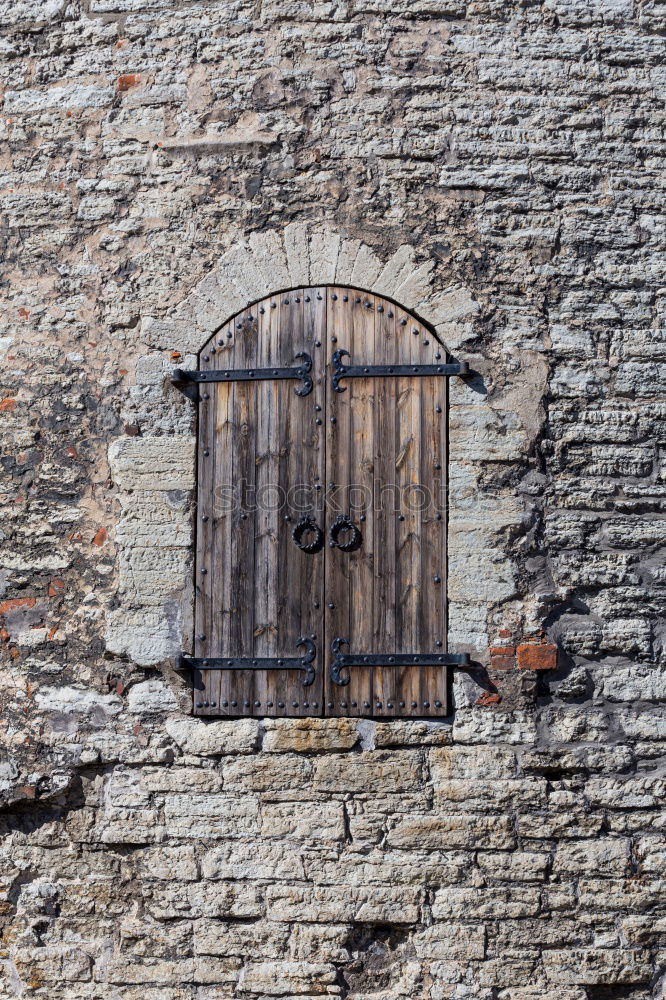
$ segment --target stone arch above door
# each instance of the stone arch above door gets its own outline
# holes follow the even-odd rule
[[[327,227],[295,222],[280,230],[260,231],[240,240],[225,253],[203,279],[195,285],[168,319],[144,318],[141,331],[155,345],[179,350],[184,354],[198,351],[212,333],[236,313],[265,296],[281,290],[314,285],[352,286],[393,300],[429,325],[448,349],[454,350],[473,335],[472,320],[480,308],[468,288],[437,271],[435,258],[419,262],[413,245],[402,243],[388,259],[383,259],[366,243]]]

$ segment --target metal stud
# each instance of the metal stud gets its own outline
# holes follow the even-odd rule
[[[209,518],[209,516],[207,515],[202,515],[201,519],[204,523],[208,522]]]
[[[417,703],[413,701],[411,704],[411,708],[413,709],[417,708]]]
[[[209,449],[204,449],[203,453],[204,457],[209,457],[210,453]]]
[[[442,408],[441,406],[437,406],[436,408],[436,412],[438,413],[442,413]]]
[[[201,574],[204,575],[208,574],[207,573],[207,569],[206,568],[202,568],[201,570]]]
[[[322,298],[321,294],[319,294],[318,293],[317,298],[320,302],[322,299]]]
[[[210,398],[209,393],[205,392],[204,394],[203,392],[203,398],[204,400],[208,400]]]
[[[366,709],[371,707],[370,703],[366,701],[363,706]]]
[[[247,513],[243,512],[242,514],[241,512],[240,519],[242,520],[246,520],[248,516]]]
[[[283,709],[285,706],[283,702],[278,702],[278,708]]]
[[[337,423],[337,419],[335,416],[331,416],[330,419],[330,423],[334,424]]]
[[[222,704],[222,707],[228,707],[228,701],[224,700]]]
[[[405,702],[404,701],[400,701],[399,703],[399,707],[402,708],[406,707],[405,706]]]
[[[434,468],[437,471],[441,470],[441,464],[437,463],[435,463]]]
[[[198,702],[197,704],[197,708],[201,708],[203,707],[203,703],[202,702]]]
[[[271,308],[274,309],[277,307],[277,303],[276,302],[272,302],[271,304]]]
[[[210,360],[209,355],[204,355],[202,359],[204,362],[208,362]]]
[[[304,299],[305,302],[308,303],[311,301],[310,296],[305,296]]]
[[[442,356],[441,353],[437,353],[435,356],[436,360],[440,360]]]
[[[322,424],[322,420],[321,418],[317,418],[315,422],[317,426]]]
[[[294,300],[296,303],[300,303],[300,297],[296,296]]]
[[[393,318],[394,316],[394,315],[393,311],[389,311],[388,314],[388,318]]]
[[[351,707],[355,708],[357,707],[357,703],[356,701],[352,701],[351,703]]]
[[[337,339],[339,339],[335,336],[332,336],[331,338],[331,342],[333,343],[337,343]]]
[[[333,293],[331,297],[333,301],[336,301],[338,297],[337,294]]]
[[[272,702],[274,701],[268,701],[267,703],[267,707],[270,708],[272,708],[274,703]]]
[[[205,641],[206,639],[206,635],[204,634],[200,634],[197,638],[201,641]]]
[[[320,410],[322,409],[321,405],[317,404],[315,404],[314,408],[316,412],[322,411]]]
[[[312,705],[313,708],[318,708],[318,702],[313,702]]]
[[[231,339],[233,338],[233,334],[232,332],[228,332],[227,335],[227,339]]]
[[[377,702],[376,704],[376,708],[382,708],[382,704],[381,702]]]
[[[360,297],[356,297],[355,299],[355,303],[358,304],[361,302],[361,298]]]
[[[381,305],[379,305],[378,308],[378,312],[383,313],[384,311],[384,307]]]
[[[392,709],[393,707],[393,703],[390,702],[386,704],[388,709]]]
[[[342,700],[340,704],[342,708],[346,708],[347,706],[347,702]]]
[[[400,320],[400,325],[402,326],[406,326],[407,324],[407,320],[403,318],[403,319]]]
[[[423,341],[423,345],[425,346],[429,346],[430,342],[428,339],[424,339]]]
[[[315,342],[315,346],[317,347],[321,347],[321,340],[320,342],[319,340]]]
[[[367,300],[364,304],[366,308],[372,308],[372,303],[368,301]]]
[[[265,312],[265,309],[262,305],[262,307],[260,307],[259,311],[262,316]]]
[[[442,706],[442,705],[441,701],[437,700],[436,702],[435,700],[435,707],[437,708],[441,708]]]
[[[221,346],[225,345],[224,344],[224,340],[223,339],[219,339],[218,341],[218,345]]]
[[[286,298],[283,300],[283,304],[289,304],[290,299]]]
[[[235,708],[236,706],[237,708],[237,701],[235,700],[234,699],[231,703],[231,707]]]
[[[366,520],[366,516],[367,515],[364,514],[360,515],[359,519],[361,522],[365,522]]]
[[[430,706],[430,702],[428,701],[424,701],[423,704],[424,708],[429,708]]]
[[[284,520],[287,522],[291,521],[291,515],[288,514],[284,516]]]
[[[247,708],[251,707],[249,700],[244,702],[244,707]]]
[[[435,518],[437,521],[441,521],[442,519],[442,514],[440,513],[438,513]]]
[[[398,514],[398,520],[400,521],[404,521],[405,519],[404,515],[400,514],[399,516]]]
[[[441,582],[441,577],[437,575],[433,578],[433,582],[436,584],[440,584]]]
[[[331,610],[335,609],[335,604],[333,603],[329,603],[328,606],[329,609]]]
[[[258,700],[254,702],[255,707],[260,707],[261,703],[259,700]]]
[[[334,708],[334,703],[329,701],[327,705],[328,708],[330,709]]]
[[[350,298],[346,295],[344,296],[343,297],[343,302],[348,302],[348,298]]]
[[[313,602],[313,606],[315,609],[319,609],[320,607],[320,603],[319,601],[315,601]]]

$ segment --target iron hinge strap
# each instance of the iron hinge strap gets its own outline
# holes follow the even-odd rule
[[[302,657],[220,657],[213,656],[201,657],[194,657],[187,654],[179,654],[176,663],[177,670],[248,670],[252,671],[273,670],[296,670],[305,674],[301,682],[304,687],[310,686],[315,680],[315,672],[314,662],[316,654],[316,648],[314,642],[308,638],[301,638],[295,645],[300,646],[305,646],[307,651]]]
[[[303,352],[296,355],[296,359],[302,359],[302,364],[292,367],[255,368],[249,369],[222,369],[207,371],[189,371],[178,369],[174,370],[171,381],[176,387],[194,401],[198,401],[198,384],[207,383],[241,381],[253,381],[283,379],[294,379],[301,380],[302,385],[294,390],[298,396],[306,396],[312,391],[313,381],[310,373],[312,369],[312,359],[307,353]]]
[[[333,640],[331,648],[334,658],[332,662],[330,671],[331,681],[338,686],[347,686],[351,680],[349,676],[343,677],[340,671],[352,667],[389,667],[393,666],[403,668],[413,666],[470,666],[470,653],[380,654],[347,654],[340,652],[341,646],[350,644],[347,639],[340,637]]]
[[[342,392],[346,389],[339,385],[340,379],[351,377],[403,377],[436,376],[462,376],[470,374],[468,362],[451,363],[431,365],[421,364],[414,365],[404,364],[376,365],[345,365],[342,359],[346,356],[352,357],[347,350],[339,349],[334,352],[332,361],[333,367],[332,385],[336,392]]]

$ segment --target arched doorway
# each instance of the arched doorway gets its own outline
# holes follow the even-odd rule
[[[195,626],[194,655],[181,661],[195,670],[195,714],[244,716],[443,716],[448,709],[446,664],[465,660],[446,652],[446,532],[447,376],[464,374],[464,366],[447,363],[441,344],[423,323],[388,299],[352,288],[321,286],[276,293],[248,307],[217,331],[200,352],[198,372],[180,373],[178,384],[199,404]]]

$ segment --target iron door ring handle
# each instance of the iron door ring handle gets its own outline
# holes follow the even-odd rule
[[[345,552],[352,552],[357,550],[362,545],[362,533],[360,529],[351,519],[348,515],[339,515],[336,519],[330,530],[330,543],[331,547],[336,547]],[[340,535],[344,533],[351,533],[351,537],[346,541],[340,541]]]
[[[303,515],[301,519],[292,532],[292,538],[299,549],[308,554],[314,554],[318,552],[323,548],[324,540],[324,533],[313,518],[309,515]],[[309,541],[304,540],[306,535],[311,535],[314,534],[314,538]]]

